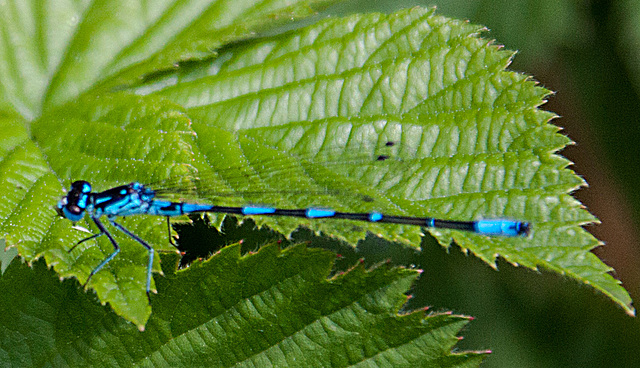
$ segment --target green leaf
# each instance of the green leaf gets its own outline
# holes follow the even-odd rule
[[[213,55],[216,49],[225,44],[247,38],[282,23],[313,14],[320,7],[333,1],[311,0],[287,1],[281,0],[243,1],[233,0],[176,2],[165,0],[150,2],[135,0],[95,1],[55,1],[47,3],[15,1],[6,2],[0,15],[0,60],[0,86],[1,108],[11,106],[27,118],[37,117],[42,110],[71,100],[83,92],[91,89],[104,91],[119,85],[137,80],[146,74],[173,68],[177,62],[204,58]]]
[[[431,231],[446,247],[452,239],[493,266],[498,254],[513,264],[534,268],[543,267],[568,275],[593,286],[633,313],[628,294],[608,272],[612,270],[589,252],[600,243],[580,226],[596,221],[569,193],[584,185],[584,181],[567,168],[570,162],[554,153],[572,142],[547,122],[555,115],[537,109],[549,92],[524,75],[504,70],[512,54],[476,37],[479,27],[435,16],[422,9],[416,8],[387,16],[376,14],[324,21],[298,32],[228,50],[211,63],[158,81],[154,85],[138,88],[140,93],[154,92],[186,107],[202,147],[215,138],[212,129],[231,131],[238,137],[240,154],[250,154],[255,145],[242,149],[245,137],[267,146],[306,156],[338,145],[347,135],[356,148],[378,139],[398,142],[402,150],[395,155],[405,164],[390,168],[394,175],[354,176],[363,187],[380,189],[375,198],[406,214],[417,216],[425,214],[446,218],[506,217],[530,220],[533,224],[533,236],[528,239],[487,238],[471,234]],[[372,230],[386,237],[403,237],[415,243],[416,229]],[[219,159],[213,147],[202,151],[214,161]]]
[[[456,335],[468,321],[467,317],[444,314],[425,315],[422,311],[398,316],[397,311],[407,298],[403,295],[417,275],[417,271],[383,266],[366,272],[361,264],[346,273],[326,280],[334,258],[330,252],[298,246],[280,252],[276,246],[263,247],[256,255],[240,256],[239,245],[234,245],[223,249],[216,257],[166,278],[158,278],[159,295],[154,298],[154,313],[144,334],[109,310],[88,300],[72,281],[61,282],[39,261],[32,269],[15,262],[0,280],[0,309],[0,359],[11,366],[132,366],[289,366],[293,367],[369,365],[403,367],[477,367],[486,354],[475,352],[450,352],[459,340]]]
[[[189,173],[193,159],[193,137],[188,118],[179,106],[157,98],[114,94],[97,98],[82,100],[68,109],[64,109],[33,124],[32,131],[35,140],[39,142],[50,167],[60,177],[83,178],[90,181],[98,188],[106,188],[137,180],[149,182],[170,176],[183,176]],[[92,279],[91,285],[104,302],[109,302],[115,311],[142,327],[151,313],[145,291],[148,252],[137,243],[120,234],[115,234],[123,251],[110,263],[105,271],[97,273]],[[29,259],[43,255],[63,277],[75,276],[84,281],[95,267],[114,250],[108,239],[99,239],[97,248],[94,242],[86,242],[69,254],[72,245],[91,235],[73,228],[70,221],[56,216],[51,205],[60,199],[58,193],[53,193],[45,200],[52,213],[46,217],[50,224],[49,232],[38,242],[30,242],[9,236],[12,242],[20,242],[20,252]],[[164,218],[145,216],[124,218],[119,222],[136,234],[140,234],[158,250],[175,250],[168,242]],[[44,204],[28,207],[28,213],[17,214],[15,218],[34,217],[41,212]],[[81,221],[81,227],[89,228],[91,233],[100,232],[88,217]],[[154,271],[161,271],[156,258]]]
[[[10,117],[3,122],[12,135],[0,142],[5,147],[0,184],[9,195],[0,211],[1,231],[29,262],[41,256],[63,277],[75,276],[84,283],[92,269],[114,249],[105,238],[85,243],[69,254],[71,246],[88,235],[74,229],[68,220],[56,218],[52,207],[70,180],[90,180],[97,191],[130,181],[155,182],[174,177],[200,178],[193,193],[186,193],[184,198],[230,205],[252,202],[294,208],[320,205],[353,212],[376,210],[391,214],[463,220],[502,217],[531,221],[533,232],[528,238],[489,237],[452,231],[430,231],[444,247],[454,241],[493,266],[497,256],[526,267],[551,269],[593,286],[632,313],[630,296],[608,272],[612,270],[589,252],[600,243],[580,226],[597,221],[568,194],[585,183],[568,168],[570,162],[554,153],[572,142],[547,122],[556,115],[538,109],[549,92],[526,76],[505,70],[513,54],[477,36],[482,27],[433,15],[433,11],[416,8],[389,15],[373,14],[326,20],[282,35],[229,45],[214,58],[190,63],[174,73],[158,73],[129,88],[120,85],[121,93],[88,94],[59,108],[51,108],[27,129],[23,120]],[[144,248],[120,234],[115,234],[124,250],[90,281],[102,302],[138,325],[144,325],[151,313],[144,290],[147,254]],[[417,246],[423,231],[417,227],[347,222],[271,218],[256,220],[287,235],[300,225],[355,243],[368,232]],[[160,250],[169,250],[163,218],[123,218],[122,224]],[[392,159],[376,163],[372,158],[388,151]],[[73,93],[55,92],[56,101],[66,101]],[[90,220],[79,224],[97,232]],[[77,92],[87,89],[60,82]],[[109,73],[105,86],[118,78]],[[152,269],[160,272],[157,260]]]

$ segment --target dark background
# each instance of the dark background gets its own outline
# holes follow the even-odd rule
[[[417,5],[437,7],[437,14],[463,19],[486,26],[491,30],[482,36],[518,52],[510,69],[530,74],[545,87],[556,92],[542,108],[560,115],[553,123],[563,128],[563,132],[576,142],[559,153],[576,163],[572,168],[590,185],[573,194],[603,223],[587,227],[604,245],[593,252],[616,270],[614,276],[621,280],[634,299],[640,297],[640,247],[639,243],[640,175],[640,98],[640,1],[515,0],[428,0],[424,1],[352,0],[328,10],[332,14],[378,11],[388,12]],[[482,367],[640,367],[640,322],[588,287],[548,272],[537,273],[500,262],[498,273],[473,257],[462,254],[455,246],[448,253],[436,244],[426,241],[416,262],[425,271],[414,294],[434,310],[451,310],[476,317],[461,334],[466,338],[458,345],[462,349],[491,349],[493,353]],[[368,261],[375,261],[376,248],[381,254],[386,252],[374,246],[360,249],[360,254],[369,256]]]

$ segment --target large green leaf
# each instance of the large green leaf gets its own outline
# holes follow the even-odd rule
[[[15,261],[0,281],[0,331],[0,360],[8,366],[170,366],[174,367],[273,366],[307,367],[312,366],[344,367],[358,365],[406,367],[477,367],[486,354],[475,352],[450,352],[459,340],[456,335],[468,321],[467,317],[443,314],[425,315],[422,311],[401,315],[396,312],[407,298],[403,295],[418,273],[414,271],[385,266],[369,271],[360,266],[330,280],[326,279],[334,257],[327,251],[293,247],[281,253],[276,246],[263,247],[258,254],[240,257],[239,245],[224,249],[209,261],[193,265],[189,271],[181,271],[158,282],[160,293],[154,300],[154,313],[144,334],[106,308],[89,301],[72,281],[60,283],[53,272],[47,270],[43,262],[36,263],[34,271]]]
[[[0,108],[17,110],[29,119],[38,115],[43,109],[65,102],[90,89],[103,90],[139,79],[146,74],[174,67],[176,62],[212,56],[217,48],[227,43],[247,38],[281,23],[313,14],[316,9],[331,0],[220,0],[216,1],[204,0],[184,1],[164,0],[149,2],[137,0],[88,1],[84,0],[56,1],[18,1],[5,1],[0,14],[0,81]]]
[[[22,120],[13,116],[2,121],[10,135],[2,138],[3,161],[0,185],[8,195],[0,211],[3,233],[28,261],[41,256],[63,276],[85,281],[90,271],[113,249],[106,240],[85,243],[69,254],[66,250],[87,235],[74,229],[67,219],[56,218],[52,207],[70,180],[89,179],[98,190],[133,180],[152,182],[184,175],[201,178],[189,199],[233,204],[257,202],[289,207],[324,205],[347,211],[381,210],[393,214],[461,219],[508,217],[532,222],[533,232],[528,238],[495,238],[450,231],[430,231],[446,247],[452,239],[493,266],[497,256],[530,268],[545,267],[594,286],[631,312],[629,295],[590,251],[599,242],[580,226],[595,221],[568,193],[584,184],[555,152],[571,142],[547,122],[555,115],[537,109],[549,92],[526,76],[505,70],[513,55],[478,37],[481,27],[433,15],[431,11],[417,8],[388,15],[374,14],[327,20],[290,33],[227,47],[214,58],[192,63],[173,73],[160,73],[118,93],[89,94],[60,108],[51,108],[30,126],[30,136]],[[90,287],[118,313],[143,326],[151,313],[144,294],[146,250],[118,233],[124,251],[92,279]],[[368,231],[417,246],[422,232],[416,227],[345,222],[262,219],[258,221],[287,234],[301,224],[354,243]],[[160,250],[170,250],[161,218],[122,219],[122,223]],[[70,87],[74,92],[108,86],[121,80],[117,71],[98,83],[84,71],[86,87]],[[56,104],[74,94],[51,88]],[[380,162],[371,159],[387,149],[392,159]],[[97,231],[88,220],[80,225]]]
[[[498,254],[512,263],[534,268],[543,267],[574,277],[601,290],[632,312],[629,296],[607,272],[611,270],[588,251],[600,243],[579,226],[595,221],[568,193],[584,185],[584,181],[566,168],[570,162],[554,153],[571,142],[546,122],[554,116],[537,108],[549,92],[522,74],[504,71],[512,55],[476,37],[479,27],[434,16],[427,11],[418,8],[388,16],[374,15],[356,16],[339,21],[328,20],[300,32],[226,51],[213,62],[139,88],[140,93],[154,92],[186,107],[201,146],[205,147],[215,138],[210,129],[222,128],[237,135],[241,152],[250,154],[254,146],[242,149],[245,137],[271,147],[307,155],[338,145],[347,135],[358,147],[370,141],[397,141],[401,147],[395,156],[404,163],[391,168],[393,175],[356,176],[358,182],[369,188],[383,188],[375,196],[412,215],[428,214],[446,218],[470,218],[503,216],[529,220],[534,223],[533,237],[526,239],[487,238],[469,234],[453,233],[456,242],[492,265]],[[410,229],[393,229],[393,233],[375,230],[385,236],[403,236],[413,241]],[[449,245],[452,232],[431,231],[445,245]],[[215,162],[219,159],[214,147],[202,150]]]

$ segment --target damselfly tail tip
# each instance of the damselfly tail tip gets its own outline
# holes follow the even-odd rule
[[[526,236],[525,237],[529,235],[531,231],[531,227],[530,223],[526,222],[520,222],[518,228],[518,235],[522,236]]]

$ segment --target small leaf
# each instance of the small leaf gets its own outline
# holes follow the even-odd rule
[[[276,246],[265,246],[256,254],[241,257],[238,244],[223,250],[209,261],[195,264],[188,270],[158,281],[160,294],[154,298],[154,313],[144,334],[105,308],[90,301],[77,287],[75,281],[68,280],[61,283],[43,262],[37,262],[32,269],[15,262],[0,280],[0,308],[4,311],[0,316],[0,356],[7,364],[17,366],[132,366],[286,366],[297,367],[320,366],[346,367],[359,364],[401,367],[432,366],[477,367],[484,357],[484,353],[451,351],[459,340],[456,335],[468,321],[466,317],[444,314],[425,315],[421,311],[398,316],[397,311],[406,298],[403,294],[417,275],[416,271],[385,266],[366,272],[361,265],[340,276],[326,280],[334,258],[330,252],[298,246],[280,252]]]

